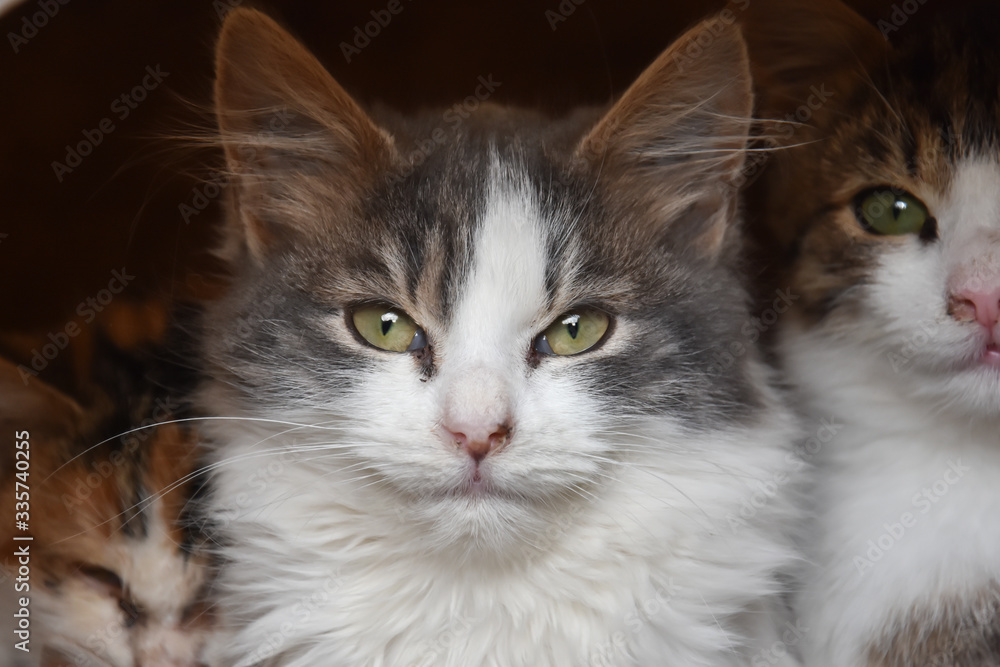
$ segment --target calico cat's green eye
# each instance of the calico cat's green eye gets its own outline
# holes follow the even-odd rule
[[[386,305],[373,304],[357,307],[352,314],[352,321],[359,335],[372,345],[380,349],[393,352],[402,352],[419,350],[426,346],[426,338],[424,333],[411,318],[399,309]]]
[[[855,201],[856,215],[862,226],[870,232],[883,235],[896,235],[919,234],[924,232],[931,219],[927,209],[921,201],[907,192],[887,187],[880,187],[864,191],[858,195]]]
[[[591,309],[567,312],[559,317],[537,338],[534,346],[537,351],[543,354],[564,356],[578,354],[590,349],[603,339],[609,327],[610,319],[605,313]]]

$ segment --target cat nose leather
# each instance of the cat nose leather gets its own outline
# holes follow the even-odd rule
[[[445,424],[445,429],[455,444],[467,453],[478,463],[490,454],[503,448],[509,439],[510,429],[506,424],[496,424],[488,426],[473,424]]]
[[[966,289],[953,292],[949,299],[949,313],[956,321],[965,322],[977,321],[985,327],[992,330],[997,324],[1000,319],[1000,284],[994,287],[983,289]]]

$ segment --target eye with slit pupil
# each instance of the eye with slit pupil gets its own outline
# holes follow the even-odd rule
[[[891,236],[900,236],[912,234],[920,234],[922,238],[928,235],[928,230],[933,228],[933,219],[922,202],[910,193],[899,189],[882,186],[865,190],[858,194],[855,199],[855,214],[858,221],[863,228],[873,234]]]
[[[427,347],[426,336],[421,328],[407,315],[399,309],[392,306],[379,304],[370,304],[357,307],[350,314],[350,321],[358,335],[371,346],[390,352],[416,352]]]
[[[548,356],[569,356],[582,353],[594,347],[605,338],[610,324],[610,319],[606,314],[595,309],[585,309],[567,313],[561,316],[536,338],[533,348],[538,353]]]

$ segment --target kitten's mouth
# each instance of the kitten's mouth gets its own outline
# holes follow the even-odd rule
[[[496,483],[490,479],[490,475],[484,472],[477,463],[473,469],[467,472],[464,481],[459,487],[455,489],[455,495],[465,497],[496,497],[504,495],[503,491],[497,487]]]
[[[463,486],[462,491],[468,495],[493,495],[496,490],[494,485],[489,482],[483,474],[479,466],[477,464],[474,470],[468,479],[467,483]]]
[[[982,357],[982,362],[986,365],[996,369],[1000,370],[1000,345],[995,342],[991,342],[986,348]]]

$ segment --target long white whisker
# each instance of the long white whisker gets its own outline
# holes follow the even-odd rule
[[[248,421],[286,425],[304,428],[313,428],[325,430],[344,430],[343,427],[331,427],[297,423],[271,419],[244,417],[191,417],[189,418],[173,419],[146,425],[142,425],[107,438],[93,445],[78,453],[58,467],[44,479],[43,483],[47,481],[64,467],[84,455],[102,445],[119,438],[148,429],[166,425],[200,421],[220,421],[225,420]]]

